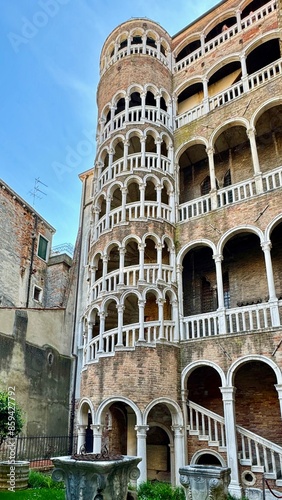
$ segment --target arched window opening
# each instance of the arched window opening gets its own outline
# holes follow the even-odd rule
[[[145,200],[148,201],[156,201],[157,197],[155,186],[152,181],[148,181],[146,185],[145,192]]]
[[[116,115],[124,111],[125,109],[125,100],[126,99],[123,98],[119,99],[119,100],[116,105],[115,113],[114,114]]]
[[[113,210],[121,206],[122,204],[122,196],[120,188],[116,188],[118,189],[115,189],[112,195],[111,200],[110,210]]]
[[[107,303],[107,305],[105,319],[105,331],[111,330],[112,329],[117,328],[118,324],[118,317],[117,306],[116,301],[112,300]],[[104,347],[104,350],[110,352],[114,350],[114,346],[113,344],[111,345],[106,348],[106,344]],[[110,338],[108,342],[114,342],[114,338]],[[103,340],[106,342],[106,339]]]
[[[153,136],[149,135],[147,135],[146,140],[146,152],[154,153],[158,152],[156,150],[156,144],[154,139]]]
[[[178,62],[185,58],[190,54],[197,50],[201,45],[201,41],[199,40],[194,40],[185,46],[179,53],[176,58],[176,62]]]
[[[125,254],[124,265],[125,267],[138,265],[139,263],[139,251],[137,242],[132,240],[133,241],[128,242],[126,246],[126,250]]]
[[[145,104],[151,106],[156,106],[156,101],[155,97],[152,92],[148,91],[146,95]]]
[[[225,272],[223,275],[223,285],[224,303],[224,307],[228,309],[230,308],[230,292],[229,281],[229,277],[228,272]]]
[[[126,326],[124,325],[134,324],[139,322],[139,314],[138,299],[136,295],[132,294],[131,294],[126,297],[124,304],[123,321],[123,325]],[[129,338],[128,336],[127,341],[127,346],[129,342],[133,348],[134,342],[133,337]],[[124,346],[125,344],[126,338],[125,340],[124,338]],[[128,285],[130,284],[129,282]]]
[[[140,194],[139,185],[135,182],[133,182],[129,184],[127,190],[126,203],[132,203],[136,202],[140,200]]]
[[[136,92],[133,92],[130,97],[129,105],[129,109],[130,108],[138,106],[141,106],[141,98],[140,93]]]
[[[246,60],[247,72],[250,75],[258,71],[264,67],[272,63],[280,58],[280,48],[278,39],[273,39],[267,41],[263,43],[257,47],[248,55]]]
[[[205,42],[208,42],[214,38],[227,29],[235,25],[237,21],[236,18],[237,17],[230,17],[220,22],[206,35]]]
[[[147,37],[146,41],[146,45],[150,46],[151,47],[157,48],[157,46],[155,40],[151,37]]]
[[[132,45],[141,44],[142,44],[142,37],[140,36],[133,36],[131,43]]]
[[[144,253],[144,260],[145,264],[156,263],[157,263],[157,254],[156,245],[154,241],[152,239],[148,238],[146,240],[146,245]]]

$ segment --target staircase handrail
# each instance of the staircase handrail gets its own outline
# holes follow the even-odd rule
[[[196,403],[189,400],[187,401],[187,405],[191,408],[201,412],[202,413],[206,416],[212,418],[217,421],[221,423],[225,424],[225,419],[219,415],[210,410],[207,409]]]
[[[258,443],[270,449],[274,452],[279,453],[277,454],[282,455],[282,446],[280,446],[273,442],[254,433],[253,432],[246,429],[241,426],[236,424],[236,431],[245,437],[249,438]]]

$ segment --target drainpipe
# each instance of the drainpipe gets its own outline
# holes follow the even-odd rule
[[[70,437],[70,447],[69,454],[72,454],[73,442],[74,430],[75,408],[75,397],[77,378],[78,357],[76,353],[75,338],[77,315],[78,296],[79,286],[79,280],[81,261],[81,256],[82,240],[84,221],[84,213],[86,193],[86,186],[87,176],[84,181],[83,187],[82,200],[82,207],[80,217],[79,231],[80,231],[77,248],[78,261],[77,270],[77,280],[75,294],[75,298],[74,317],[73,322],[72,343],[72,347],[71,351],[74,362],[73,383],[71,401],[70,426],[69,439]]]
[[[34,256],[35,244],[37,229],[38,219],[37,214],[34,214],[34,226],[32,236],[31,254],[30,263],[29,273],[28,280],[27,293],[26,304],[26,308],[30,307],[29,306],[29,299],[31,283],[31,277],[33,273],[33,266]]]

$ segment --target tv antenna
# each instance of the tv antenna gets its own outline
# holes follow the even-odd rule
[[[41,186],[49,187],[41,181],[40,181],[39,177],[37,178],[35,178],[35,182],[33,190],[29,192],[32,195],[33,199],[33,208],[35,205],[35,199],[42,199],[42,196],[40,195],[48,195],[43,191],[41,190],[39,186],[43,185]]]

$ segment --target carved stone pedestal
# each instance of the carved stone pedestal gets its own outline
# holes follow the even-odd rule
[[[126,500],[128,488],[128,483],[132,480],[138,479],[140,472],[137,465],[141,460],[141,458],[128,456],[122,456],[122,458],[117,460],[99,460],[95,461],[79,460],[67,456],[63,457],[56,457],[52,458],[55,468],[52,474],[52,478],[56,481],[64,481],[66,486],[66,500]]]
[[[225,500],[228,495],[228,486],[230,482],[230,476],[231,470],[228,468],[214,466],[196,465],[191,465],[179,469],[180,477],[180,482],[185,489],[186,497],[187,500]]]

